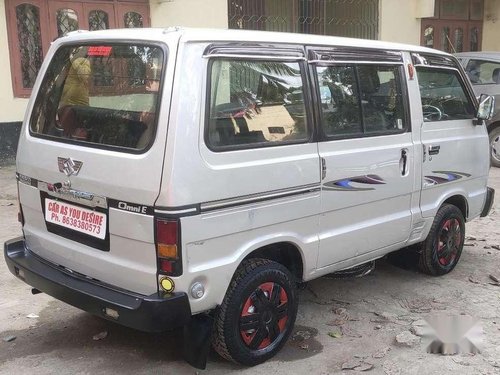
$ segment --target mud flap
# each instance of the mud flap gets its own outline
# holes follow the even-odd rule
[[[211,338],[213,323],[213,319],[211,316],[204,314],[200,314],[193,316],[188,324],[183,327],[183,354],[184,360],[192,366],[198,369],[205,369],[211,344]]]

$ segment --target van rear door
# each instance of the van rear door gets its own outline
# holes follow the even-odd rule
[[[173,64],[167,64],[167,55],[176,49],[156,42],[125,42],[118,40],[104,41],[103,35],[96,35],[99,41],[71,42],[71,37],[56,43],[49,54],[52,58],[46,69],[43,80],[37,83],[38,92],[30,105],[31,110],[25,121],[20,140],[17,162],[20,202],[24,219],[24,231],[27,247],[37,255],[69,270],[127,290],[148,295],[157,291],[156,275],[157,269],[154,240],[153,207],[159,192],[166,136],[167,111],[159,109],[168,107],[173,71]],[[178,36],[166,36],[174,48]],[[176,57],[169,55],[170,62]]]

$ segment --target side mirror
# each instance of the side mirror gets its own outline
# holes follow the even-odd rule
[[[480,120],[487,120],[492,119],[495,106],[495,98],[492,96],[484,94],[481,94],[481,95],[479,99],[479,105],[477,113],[476,118]]]

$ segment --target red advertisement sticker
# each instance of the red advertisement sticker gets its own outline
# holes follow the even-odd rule
[[[89,46],[88,48],[87,55],[90,56],[99,56],[106,57],[110,56],[110,55],[112,51],[112,47],[110,46]]]

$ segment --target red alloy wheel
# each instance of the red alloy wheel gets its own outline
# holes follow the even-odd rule
[[[459,248],[461,243],[461,231],[460,224],[458,220],[454,218],[445,221],[441,228],[438,236],[437,253],[439,263],[443,266],[447,266],[453,263],[458,253]]]
[[[271,282],[267,282],[258,286],[247,299],[244,304],[241,312],[239,322],[240,334],[243,341],[250,349],[255,350],[265,349],[275,342],[284,331],[288,317],[288,311],[289,307],[288,300],[288,296],[284,288],[277,283]]]

